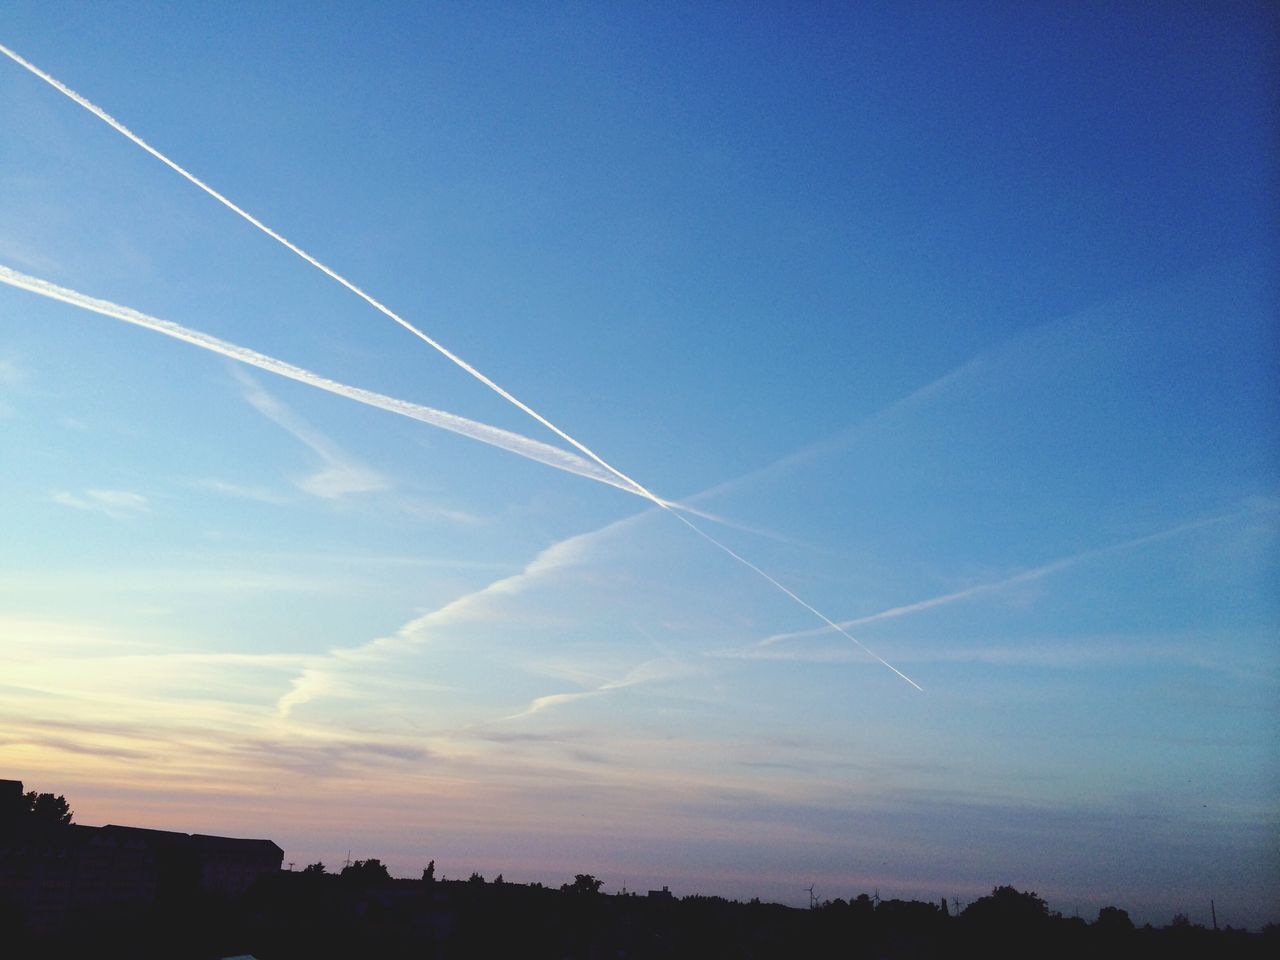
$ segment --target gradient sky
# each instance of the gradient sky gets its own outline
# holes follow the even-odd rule
[[[1240,926],[1280,920],[1280,675],[1277,562],[1277,13],[1267,4],[463,5],[8,3],[0,13],[0,41],[101,106],[173,159],[370,292],[650,489],[725,520],[697,522],[924,686],[921,694],[766,582],[640,498],[20,289],[0,288],[0,774],[69,796],[80,820],[274,838],[296,864],[376,855],[407,877],[435,858],[439,873],[560,882],[590,871],[607,886],[807,902],[811,882],[820,896],[974,897],[1009,882],[1090,919],[1109,902],[1160,925],[1177,912]],[[15,63],[0,57],[0,265],[225,339],[340,381],[564,446],[555,436]]]

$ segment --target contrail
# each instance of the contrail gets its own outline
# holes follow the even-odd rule
[[[172,322],[156,318],[124,306],[89,296],[19,272],[0,263],[0,282],[163,334],[232,359],[361,403],[445,429],[561,470],[601,482],[635,494],[634,490],[584,458],[546,443],[450,413],[335,381],[289,363]]]
[[[1,43],[0,52],[93,114],[252,225],[346,288],[430,346],[467,373],[484,384],[632,488],[657,503],[666,503],[604,460],[598,455],[420,329],[341,275],[268,226],[148,143],[104,110]]]
[[[686,517],[664,505],[673,516],[703,538],[763,578],[787,596],[823,621],[828,627],[832,628],[920,692],[924,689],[915,681],[872,650],[837,623],[818,610],[770,575],[694,524]]]
[[[131,308],[84,294],[20,272],[0,263],[0,282],[90,311],[152,330],[247,364],[367,405],[429,424],[507,451],[545,465],[609,485],[644,499],[651,499],[584,458],[544,442],[440,410],[335,381],[287,362],[176,323],[151,316]],[[679,503],[662,501],[672,508],[727,526],[766,536],[776,536],[769,532],[741,525],[730,519]]]
[[[843,621],[838,629],[842,634],[844,629],[902,617],[938,607],[945,606],[987,593],[996,592],[1009,587],[1039,580],[1064,570],[1097,558],[1177,537],[1190,532],[1236,519],[1261,511],[1247,509],[1207,516],[1184,522],[1157,532],[1090,549],[1037,566],[998,580],[981,583],[961,590],[890,608],[868,615]],[[821,634],[824,628],[772,635],[754,643],[750,649],[761,649],[785,641]]]
[[[229,358],[314,387],[383,410],[433,425],[561,470],[613,486],[631,494],[645,497],[669,512],[703,538],[757,574],[919,690],[919,685],[777,580],[691,522],[678,511],[689,511],[712,521],[729,523],[721,518],[663,499],[645,490],[628,485],[584,458],[537,440],[450,413],[339,382],[278,359],[167,320],[160,319],[125,306],[91,296],[24,274],[0,263],[0,282],[18,288],[169,336]]]
[[[924,689],[877,655],[841,627],[762,570],[702,530],[676,511],[672,504],[658,496],[614,466],[420,329],[353,283],[271,228],[148,143],[104,110],[1,43],[0,52],[93,114],[239,216],[347,289],[430,346],[453,363],[551,431],[623,483],[617,485],[646,497],[675,516],[695,532],[733,558],[758,574],[919,690]]]

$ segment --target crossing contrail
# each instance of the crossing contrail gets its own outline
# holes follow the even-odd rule
[[[460,368],[517,407],[622,481],[656,503],[665,503],[661,499],[605,461],[598,455],[423,331],[356,285],[268,226],[148,143],[104,110],[1,43],[0,52],[93,114],[239,216],[362,299],[389,318],[426,343]]]
[[[164,320],[27,275],[0,263],[0,282],[157,332],[229,358],[373,407],[433,425],[564,471],[605,483],[635,494],[634,490],[586,459],[546,443],[444,411],[335,381],[295,365],[170,321]]]
[[[849,628],[902,617],[967,600],[980,595],[1001,591],[1006,588],[1040,580],[1064,570],[1098,558],[1177,537],[1190,532],[1236,519],[1259,511],[1251,508],[1197,518],[1153,533],[1089,549],[1039,565],[998,580],[980,583],[961,590],[890,608],[868,615],[843,621],[839,627]],[[756,642],[750,649],[762,649],[781,642],[823,634],[824,628],[776,634]]]
[[[668,511],[678,520],[683,523],[700,536],[763,578],[795,602],[809,611],[837,632],[909,684],[917,690],[923,692],[923,688],[914,680],[864,644],[850,633],[842,626],[828,617],[763,570],[710,535],[684,516],[667,506]]]
[[[0,282],[90,311],[158,332],[232,359],[361,403],[444,429],[560,470],[603,483],[644,499],[650,499],[585,458],[538,440],[454,414],[336,381],[284,361],[173,322],[154,317],[128,307],[88,295],[18,271],[0,263]],[[744,526],[724,517],[679,503],[662,501],[667,506],[713,522],[765,536],[777,536],[770,532]]]
[[[924,690],[916,682],[873,652],[836,623],[765,572],[704,531],[678,512],[673,504],[658,496],[614,466],[433,338],[387,306],[249,213],[148,143],[104,110],[1,43],[0,52],[106,123],[233,212],[350,291],[427,344],[453,363],[565,441],[621,482],[614,485],[645,497],[669,512],[696,533],[764,579],[887,667],[917,690]]]

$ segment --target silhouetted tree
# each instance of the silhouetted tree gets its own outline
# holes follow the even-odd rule
[[[942,915],[938,906],[930,902],[891,899],[880,901],[875,910],[875,916],[882,925],[901,928],[925,928],[939,919]]]
[[[598,893],[603,882],[588,874],[577,874],[572,884],[564,884],[561,888],[562,892],[593,895]]]
[[[65,796],[31,791],[24,795],[27,813],[33,822],[57,826],[69,825],[72,821],[73,812],[70,808]]]
[[[323,862],[319,861],[305,867],[302,873],[308,875],[323,875],[327,873],[327,870]]]
[[[969,922],[1009,927],[1018,927],[1038,923],[1050,917],[1046,902],[1033,892],[1022,893],[1011,886],[995,887],[990,896],[980,898],[967,906],[961,916]]]
[[[485,880],[483,876],[477,872],[473,872],[470,876],[468,882],[475,884],[484,884]]]
[[[342,869],[340,876],[346,879],[364,883],[390,880],[389,872],[377,857],[365,860],[357,860]]]
[[[432,858],[423,872],[422,880],[427,883],[433,883],[435,879],[435,863]]]
[[[1100,929],[1111,931],[1133,931],[1134,926],[1127,911],[1113,906],[1106,906],[1101,908],[1094,926]]]
[[[867,894],[863,893],[858,895],[854,900],[850,902],[851,913],[854,918],[861,922],[866,922],[874,915],[875,905],[871,898]]]

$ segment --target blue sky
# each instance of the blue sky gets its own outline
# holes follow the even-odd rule
[[[296,863],[375,855],[411,876],[433,857],[446,874],[546,880],[586,871],[625,886],[807,902],[807,892],[973,898],[1000,882],[1036,889],[1064,913],[1115,903],[1156,924],[1217,902],[1234,925],[1276,921],[1277,628],[1275,15],[1263,5],[1058,5],[662,6],[32,4],[14,2],[0,14],[0,42],[105,109],[167,155],[418,326],[647,488],[721,519],[695,521],[922,685],[922,695],[770,584],[639,497],[18,288],[0,286],[0,662],[0,763],[11,775],[70,796],[81,820],[272,836]],[[158,317],[339,381],[564,447],[558,437],[6,57],[0,78],[0,264],[15,272]]]

